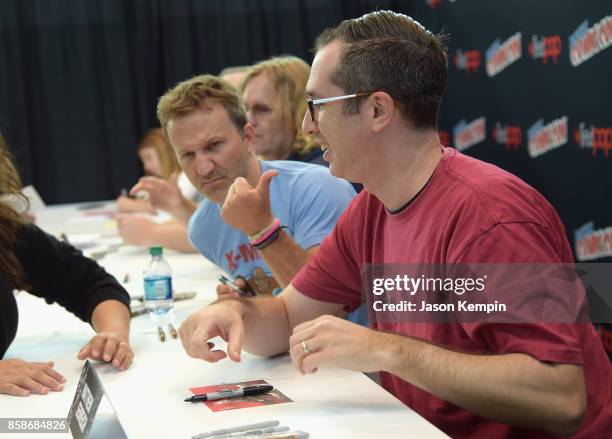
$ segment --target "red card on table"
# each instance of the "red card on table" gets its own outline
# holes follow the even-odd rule
[[[203,401],[204,404],[214,412],[252,407],[270,405],[291,402],[293,401],[276,389],[268,393],[250,396],[246,396],[237,398],[230,398],[211,401]],[[268,384],[265,380],[253,380],[241,382],[190,388],[195,395],[226,390],[236,390],[242,387],[255,385]]]

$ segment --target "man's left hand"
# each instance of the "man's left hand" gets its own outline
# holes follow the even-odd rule
[[[225,223],[241,231],[247,235],[252,235],[261,231],[274,221],[274,218],[271,211],[270,202],[270,182],[279,173],[275,170],[269,170],[262,174],[258,184],[253,188],[244,177],[238,177],[229,188],[227,196],[221,208],[221,217]]]
[[[376,372],[381,370],[381,352],[384,352],[384,334],[334,316],[326,315],[303,323],[294,328],[293,334],[290,338],[290,351],[293,364],[301,373],[315,373],[321,366],[341,368],[363,372]],[[305,343],[307,352],[303,351]]]
[[[122,371],[128,368],[131,364],[134,358],[134,354],[129,344],[129,339],[114,332],[100,332],[89,341],[77,354],[77,358],[81,360],[87,358],[107,362],[111,362],[117,370]]]

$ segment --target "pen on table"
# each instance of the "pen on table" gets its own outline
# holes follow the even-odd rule
[[[165,340],[165,334],[162,327],[160,326],[158,326],[158,335],[161,342],[164,342]]]
[[[271,421],[267,421],[239,426],[205,432],[194,435],[191,439],[202,439],[209,438],[220,435],[225,434],[237,432],[241,432],[250,430],[268,428],[280,426],[280,422],[277,420],[273,420]]]
[[[147,313],[148,311],[144,307],[141,309],[131,311],[131,317],[133,318]]]
[[[301,431],[289,431],[282,433],[275,433],[260,435],[247,436],[243,436],[244,439],[246,439],[250,437],[260,439],[306,439],[309,437],[309,433]]]
[[[178,336],[177,330],[175,328],[172,324],[173,323],[168,323],[168,329],[172,337],[176,339]]]
[[[197,293],[192,291],[188,291],[190,292],[174,292],[173,295],[173,300],[174,302],[192,299],[193,298],[195,297]],[[135,296],[131,296],[132,300],[137,300],[142,302],[144,300],[144,296],[142,295],[133,295]]]
[[[231,288],[242,296],[248,296],[249,294],[248,292],[239,287],[232,281],[223,275],[218,275],[218,280],[223,284],[231,287]]]
[[[196,402],[209,401],[230,398],[235,398],[245,396],[249,396],[267,393],[273,390],[273,386],[269,385],[255,385],[239,388],[241,389],[229,389],[192,396],[183,400],[186,402]]]
[[[256,437],[262,435],[267,435],[275,433],[282,433],[289,432],[290,428],[286,426],[282,426],[280,427],[275,427],[256,429],[238,432],[228,433],[213,436],[209,439],[228,439],[235,438]]]

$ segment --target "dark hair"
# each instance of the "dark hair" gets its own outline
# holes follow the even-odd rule
[[[18,212],[12,199],[18,198],[22,202],[21,204],[27,207],[30,201],[20,192],[21,186],[21,181],[13,160],[4,139],[0,132],[0,271],[6,275],[12,288],[26,289],[28,286],[22,267],[15,253],[16,249],[17,233],[18,229],[23,225],[22,212]]]
[[[383,91],[389,94],[415,128],[435,128],[440,104],[443,95],[447,77],[447,54],[445,46],[446,36],[441,34],[435,35],[428,31],[420,24],[408,16],[390,11],[376,11],[355,19],[345,20],[336,27],[325,30],[316,40],[316,51],[338,39],[344,44],[339,62],[331,81],[348,93]],[[345,111],[352,115],[358,112],[360,104],[366,96],[344,102]]]

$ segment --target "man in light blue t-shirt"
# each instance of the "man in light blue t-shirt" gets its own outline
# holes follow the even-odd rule
[[[189,236],[192,243],[204,256],[223,269],[243,287],[258,294],[271,294],[284,288],[317,250],[321,241],[331,232],[338,218],[356,193],[348,182],[332,176],[326,167],[298,162],[282,161],[258,161],[252,147],[254,136],[252,127],[248,122],[239,92],[214,76],[202,75],[180,83],[161,98],[158,107],[158,117],[185,173],[193,184],[206,197],[189,221]],[[228,288],[218,287],[218,293],[229,293]]]
[[[283,232],[298,246],[305,250],[316,250],[323,238],[330,233],[340,215],[352,198],[354,191],[346,181],[333,177],[325,167],[295,161],[259,161],[261,173],[274,169],[278,174],[270,181],[269,195],[272,217],[279,219],[281,224],[286,226]],[[221,217],[221,205],[207,200],[202,203],[189,222],[189,237],[194,246],[206,257],[222,268],[234,278],[244,278],[252,290],[260,294],[271,293],[281,286],[275,278],[263,256],[266,250],[260,252],[256,250],[245,233],[225,223]],[[272,243],[269,250],[273,250]]]

